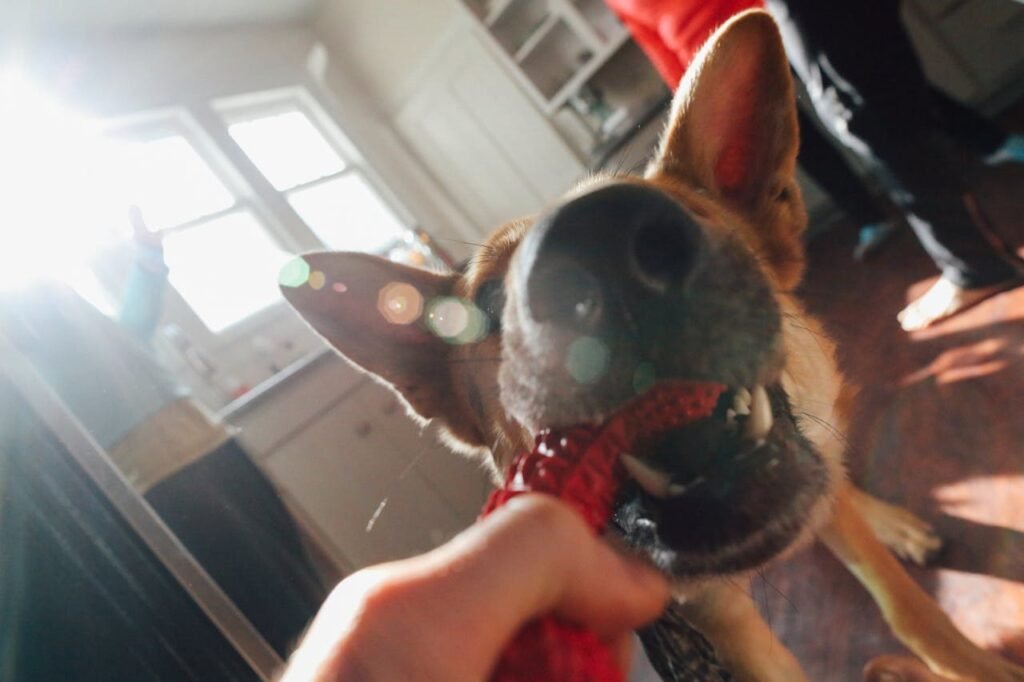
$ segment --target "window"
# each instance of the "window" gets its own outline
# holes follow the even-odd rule
[[[276,243],[249,210],[229,211],[166,237],[164,247],[170,282],[211,331],[218,332],[267,307],[280,299],[277,283],[278,273],[290,257]]]
[[[275,276],[289,256],[254,213],[250,205],[231,191],[214,171],[186,133],[164,133],[153,137],[122,141],[112,147],[120,169],[121,203],[126,206],[138,205],[149,228],[162,233],[165,257],[169,270],[169,282],[210,331],[217,333],[262,310],[280,299]]]
[[[331,249],[375,252],[385,252],[402,238],[408,228],[380,196],[361,169],[346,161],[309,116],[296,104],[281,104],[274,109],[254,112],[232,112],[227,115],[229,133],[274,188],[283,194],[289,204],[322,243]]]
[[[111,215],[124,216],[129,205],[138,205],[149,228],[161,232],[171,285],[206,329],[218,335],[281,300],[276,275],[293,252],[320,247],[376,253],[427,266],[436,255],[384,199],[359,157],[331,127],[313,99],[296,89],[194,109],[119,128],[106,144],[105,165],[117,170],[105,189],[115,195]]]
[[[175,227],[230,208],[235,204],[233,195],[216,176],[189,141],[182,135],[170,135],[144,141],[124,144],[121,148],[121,164],[125,171],[123,175],[124,199],[139,206],[149,225],[159,230]]]

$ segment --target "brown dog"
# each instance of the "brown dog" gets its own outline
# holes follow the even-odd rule
[[[624,538],[673,578],[688,618],[707,636],[738,680],[804,680],[798,663],[773,636],[746,593],[734,587],[761,565],[819,537],[869,589],[896,635],[934,670],[957,680],[1024,681],[1024,671],[972,645],[911,579],[882,543],[916,561],[938,545],[926,524],[853,488],[844,478],[841,435],[850,398],[835,365],[831,343],[792,295],[805,267],[801,237],[806,218],[795,175],[798,136],[792,82],[777,29],[766,13],[748,12],[727,23],[705,46],[679,90],[657,157],[643,178],[593,177],[541,215],[508,223],[492,236],[464,273],[437,275],[354,253],[319,253],[303,257],[314,277],[284,288],[285,295],[319,333],[357,365],[394,387],[419,419],[441,421],[455,449],[490,458],[495,472],[502,471],[514,452],[530,448],[539,428],[601,420],[656,381],[705,378],[731,386],[714,416],[672,434],[649,452],[630,453],[623,459],[633,478],[614,519]]]

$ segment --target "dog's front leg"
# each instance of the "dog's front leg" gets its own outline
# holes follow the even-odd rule
[[[901,642],[928,664],[931,669],[955,680],[975,680],[979,682],[1024,682],[1024,670],[973,644],[957,629],[935,601],[915,583],[892,554],[878,540],[859,511],[851,487],[844,486],[837,499],[834,514],[829,524],[819,532],[819,537],[862,583],[872,595],[893,632]]]
[[[720,660],[738,682],[798,682],[807,680],[797,660],[775,636],[761,616],[749,594],[749,580],[724,582],[715,582],[695,596],[686,598],[682,607],[686,617],[713,645]]]

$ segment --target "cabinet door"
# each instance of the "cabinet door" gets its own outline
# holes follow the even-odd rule
[[[420,87],[395,117],[397,129],[439,182],[480,229],[487,232],[508,219],[535,212],[566,191],[582,176],[584,169],[564,141],[473,32],[467,20],[462,21],[444,47],[434,55]]]
[[[475,519],[494,485],[484,463],[455,453],[441,443],[437,429],[432,427],[424,428],[407,416],[404,407],[390,390],[374,384],[368,386],[358,407],[367,422],[379,426],[379,438],[397,453],[435,489],[458,517],[468,523]]]
[[[320,355],[294,375],[282,378],[272,387],[249,404],[225,416],[229,423],[241,429],[238,438],[249,454],[261,461],[341,399],[344,394],[367,382],[367,377],[351,366],[332,350],[322,347]]]
[[[270,455],[264,463],[265,470],[292,497],[352,569],[425,551],[453,536],[473,520],[473,514],[460,514],[444,492],[424,476],[410,460],[410,447],[394,430],[395,418],[407,419],[403,414],[382,415],[372,407],[380,398],[382,388],[367,382],[322,417]]]

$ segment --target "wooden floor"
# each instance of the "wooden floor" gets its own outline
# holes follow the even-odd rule
[[[813,241],[805,298],[841,344],[841,363],[849,376],[864,387],[861,411],[852,430],[849,469],[853,480],[884,499],[900,503],[934,523],[949,544],[934,568],[911,571],[972,639],[1024,662],[1024,287],[1003,294],[933,329],[909,335],[897,328],[895,313],[934,279],[935,270],[907,229],[865,264],[852,260],[854,226],[841,224]],[[805,665],[811,681],[859,680],[861,667],[876,654],[901,651],[865,592],[827,552],[817,546],[755,580],[754,593],[774,629]],[[980,195],[1004,239],[1018,249],[1024,245],[1024,166],[1002,166],[984,178]]]

